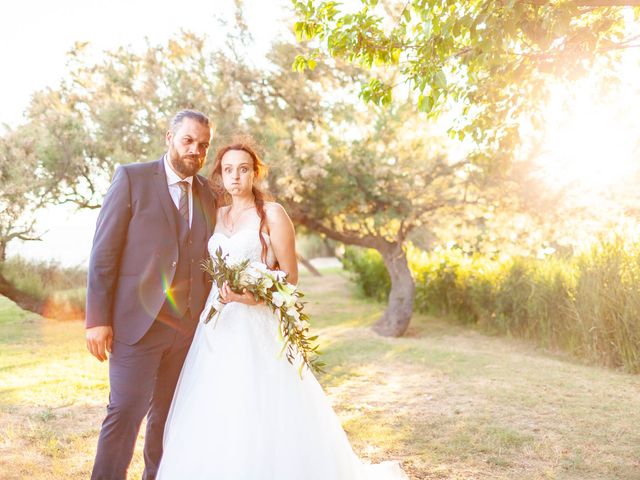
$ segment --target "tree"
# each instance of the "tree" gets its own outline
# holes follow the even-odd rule
[[[8,129],[0,139],[0,238],[0,294],[7,296],[24,308],[41,313],[43,304],[15,288],[2,274],[2,265],[6,259],[6,247],[13,239],[28,240],[36,240],[40,238],[35,225],[34,213],[40,209],[58,202],[63,193],[77,188],[85,168],[82,158],[84,131],[84,126],[69,111],[64,104],[58,104],[56,109],[48,109],[42,101],[42,95],[35,95],[31,105],[31,121],[14,129]]]
[[[353,82],[363,75],[361,70],[339,62],[333,66],[324,65],[300,75],[291,71],[290,63],[293,45],[284,43],[275,46],[269,56],[272,65],[267,71],[248,76],[244,88],[255,113],[248,120],[248,129],[264,142],[266,158],[272,169],[270,188],[297,224],[346,244],[374,248],[380,252],[390,273],[392,286],[386,311],[373,328],[383,335],[400,336],[406,331],[412,314],[415,288],[404,250],[406,237],[418,226],[431,223],[434,216],[450,214],[466,202],[474,201],[474,182],[466,160],[454,161],[448,157],[444,138],[409,105],[398,102],[385,109],[370,105],[359,105]]]
[[[582,75],[597,61],[614,62],[623,49],[639,46],[638,28],[626,24],[623,10],[612,5],[640,5],[638,1],[616,1],[474,0],[463,2],[448,0],[417,0],[382,2],[379,6],[377,0],[361,0],[355,12],[342,11],[342,5],[335,1],[293,0],[298,19],[293,28],[300,40],[318,40],[305,54],[298,56],[294,63],[294,69],[313,68],[324,53],[372,69],[373,77],[361,87],[361,98],[379,104],[389,104],[396,84],[385,79],[385,70],[399,70],[401,80],[413,91],[417,109],[436,117],[454,107],[457,121],[451,124],[451,133],[471,140],[478,146],[473,159],[478,163],[487,162],[500,168],[507,164],[520,141],[519,121],[525,116],[540,124],[539,108],[545,104],[548,80],[569,79]],[[633,10],[636,21],[640,16],[640,8]]]

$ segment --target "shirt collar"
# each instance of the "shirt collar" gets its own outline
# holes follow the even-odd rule
[[[163,161],[168,185],[172,185],[176,184],[181,181],[185,181],[192,185],[193,183],[193,176],[191,176],[181,179],[177,173],[173,169],[169,164],[168,154],[165,154]]]

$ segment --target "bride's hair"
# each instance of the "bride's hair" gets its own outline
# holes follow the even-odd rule
[[[260,219],[259,232],[259,237],[262,247],[262,259],[266,262],[266,258],[268,247],[266,242],[262,234],[266,221],[266,215],[264,207],[265,202],[272,199],[271,195],[259,187],[258,183],[265,178],[268,171],[268,167],[262,160],[257,152],[257,148],[253,139],[249,136],[238,136],[217,150],[215,157],[213,169],[209,178],[209,181],[218,199],[223,199],[216,202],[218,208],[227,205],[231,204],[231,197],[224,187],[222,180],[222,169],[221,164],[223,156],[229,151],[233,150],[246,152],[252,159],[254,175],[254,179],[252,190],[255,201],[256,210]]]

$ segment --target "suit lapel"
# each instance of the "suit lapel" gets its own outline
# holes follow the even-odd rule
[[[154,189],[157,194],[159,202],[172,231],[176,237],[178,236],[178,231],[174,213],[175,207],[169,193],[166,175],[164,169],[164,156],[157,163],[154,173]]]

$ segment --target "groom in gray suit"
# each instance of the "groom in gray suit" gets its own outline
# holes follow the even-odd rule
[[[164,426],[178,378],[209,290],[208,280],[200,265],[207,254],[206,244],[213,231],[215,219],[215,199],[205,179],[197,174],[204,163],[211,138],[210,121],[203,113],[184,109],[175,115],[166,134],[167,153],[157,161],[120,166],[115,173],[98,218],[89,265],[86,316],[87,349],[100,361],[109,360],[110,393],[106,416],[100,432],[92,479],[124,480],[133,454],[136,439],[143,417],[148,415],[144,449],[145,468],[143,479],[154,479],[161,459]]]

